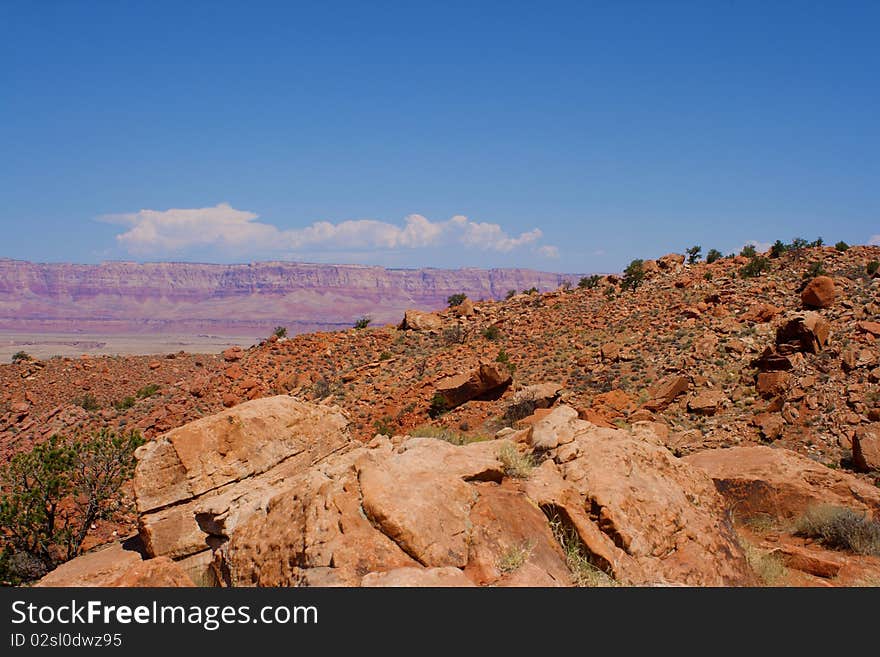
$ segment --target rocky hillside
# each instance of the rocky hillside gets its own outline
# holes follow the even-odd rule
[[[395,320],[408,307],[433,309],[443,307],[448,296],[462,292],[475,299],[500,299],[511,289],[556,289],[566,276],[521,269],[478,270],[401,269],[348,265],[324,265],[283,262],[234,265],[111,262],[99,265],[43,264],[0,259],[0,329],[41,332],[137,333],[142,332],[187,333],[206,332],[242,335],[266,333],[281,323],[292,333],[350,327],[357,318],[367,315],[379,324]]]
[[[0,444],[8,455],[59,431],[70,434],[99,427],[137,427],[152,441],[140,449],[131,494],[138,507],[130,517],[98,522],[89,542],[93,546],[138,529],[137,554],[116,543],[70,562],[48,576],[44,584],[193,582],[226,585],[669,585],[850,585],[880,583],[880,292],[879,247],[813,248],[690,264],[677,254],[642,263],[641,276],[585,278],[581,286],[457,306],[441,312],[406,311],[396,326],[271,338],[248,350],[231,349],[220,356],[30,360],[0,367]]]

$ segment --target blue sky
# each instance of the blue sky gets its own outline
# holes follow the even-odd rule
[[[181,260],[236,262],[277,259],[411,266],[522,266],[561,271],[613,271],[636,257],[653,257],[694,244],[729,252],[748,242],[803,237],[857,243],[880,240],[880,2],[435,2],[207,3],[5,2],[0,10],[0,256],[42,261]]]

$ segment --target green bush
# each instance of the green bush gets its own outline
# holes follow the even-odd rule
[[[368,327],[372,320],[367,317],[363,317],[355,321],[354,328],[360,330],[364,329]]]
[[[158,384],[149,384],[139,389],[136,393],[136,397],[139,399],[143,399],[151,397],[159,391],[160,387]]]
[[[588,277],[582,277],[578,283],[578,287],[582,289],[593,289],[597,287],[601,279],[601,275],[595,275],[595,274]]]
[[[538,293],[538,289],[537,288],[533,286],[533,287],[523,290],[523,294],[529,295],[533,295]]]
[[[844,252],[846,251],[850,248],[848,244],[844,241],[838,241],[835,245],[835,249],[840,252]]]
[[[872,260],[867,264],[866,269],[869,276],[874,276],[880,268],[880,263],[876,260]]]
[[[700,259],[701,253],[701,246],[696,245],[691,247],[686,250],[688,264],[694,264]]]
[[[501,336],[501,330],[494,324],[489,326],[482,331],[482,336],[486,339],[492,341],[497,341]]]
[[[771,249],[771,254],[770,254],[772,258],[778,258],[790,249],[789,245],[785,244],[780,240],[776,240]]]
[[[755,246],[751,244],[746,244],[742,249],[739,255],[745,257],[749,258],[753,258],[758,255]]]
[[[505,299],[508,300],[512,298],[516,295],[516,290],[512,289],[508,290],[505,296]]]
[[[466,294],[460,293],[451,295],[447,299],[448,307],[453,307],[461,305],[467,298]]]
[[[32,360],[32,358],[27,352],[23,351],[17,351],[12,357],[11,361],[13,364]]]
[[[4,530],[0,536],[3,557],[1,579],[14,583],[33,578],[78,555],[91,526],[96,520],[112,516],[121,506],[121,487],[133,474],[135,464],[134,451],[145,442],[138,432],[117,433],[105,428],[85,439],[69,441],[56,434],[30,451],[16,454],[0,472],[0,525]]]
[[[282,326],[277,326],[273,331],[272,335],[280,339],[281,338],[287,337],[287,328]]]
[[[770,269],[770,262],[766,257],[756,255],[745,265],[740,270],[741,277],[746,278],[758,277],[759,276]]]
[[[92,412],[96,411],[100,409],[100,405],[95,396],[90,393],[88,393],[77,399],[76,404],[83,408],[83,409],[87,411]]]
[[[496,358],[496,362],[501,363],[507,366],[510,372],[513,373],[516,369],[516,365],[510,361],[510,357],[504,349],[501,349],[498,354]]]
[[[432,398],[428,413],[431,418],[436,418],[443,414],[449,410],[448,404],[445,398],[438,393]]]
[[[706,258],[706,262],[710,264],[715,262],[723,257],[722,253],[716,249],[713,248],[708,251]]]
[[[117,401],[113,404],[114,408],[118,411],[123,411],[129,409],[134,406],[136,401],[133,396],[129,396]]]
[[[624,289],[630,289],[634,291],[641,285],[645,277],[644,262],[642,259],[634,259],[627,267],[624,271],[624,275],[620,286]]]

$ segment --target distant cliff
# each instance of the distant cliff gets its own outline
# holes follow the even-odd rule
[[[238,265],[110,262],[98,265],[46,264],[0,259],[0,329],[33,332],[178,333],[204,332],[247,335],[284,324],[292,332],[327,330],[350,327],[357,318],[367,315],[377,324],[399,321],[406,308],[434,309],[444,307],[448,296],[461,292],[475,300],[502,298],[511,289],[519,291],[533,287],[543,291],[557,288],[563,281],[578,282],[576,276],[521,269],[388,269],[372,266],[307,264],[287,262],[269,262]]]

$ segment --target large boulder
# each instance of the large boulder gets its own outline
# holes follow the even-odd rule
[[[334,409],[305,403],[288,396],[277,396],[250,401],[213,416],[201,419],[169,432],[139,448],[136,454],[138,460],[134,478],[134,489],[139,515],[139,530],[148,555],[179,559],[216,548],[227,540],[236,525],[285,487],[285,482],[330,455],[350,445],[346,419]]]
[[[827,343],[830,336],[830,323],[816,312],[807,312],[787,318],[777,330],[776,341],[780,352],[789,351],[799,351],[817,354]]]
[[[853,461],[856,468],[861,471],[866,472],[874,470],[880,471],[880,423],[873,423],[873,424],[857,429],[853,437],[852,442]]]
[[[812,506],[821,505],[843,506],[872,513],[880,511],[880,489],[862,481],[850,474],[832,469],[789,450],[760,446],[748,446],[706,450],[683,458],[685,462],[707,473],[739,517],[748,517],[763,514],[781,518],[795,518]]]
[[[443,324],[443,320],[438,314],[416,310],[406,310],[404,316],[404,318],[399,327],[404,330],[427,331],[433,331],[440,330]]]
[[[42,578],[34,585],[40,587],[109,587],[135,565],[142,563],[142,555],[137,551],[125,549],[122,543],[117,542],[84,554],[60,565]]]
[[[531,498],[565,525],[576,531],[584,550],[596,564],[622,582],[631,584],[735,585],[752,583],[752,576],[727,514],[723,500],[706,474],[675,457],[657,442],[617,429],[600,428],[582,421],[573,437],[555,448],[527,484],[526,490]]]
[[[642,406],[648,410],[657,411],[662,410],[670,404],[680,395],[684,393],[689,389],[690,383],[689,379],[682,375],[671,375],[666,377],[651,387],[648,391],[649,400]]]
[[[828,308],[833,304],[836,297],[836,292],[833,279],[827,276],[818,276],[810,281],[810,282],[801,293],[801,299],[804,306],[815,308]]]
[[[468,372],[448,377],[439,382],[435,391],[435,399],[441,400],[446,410],[454,408],[468,401],[487,394],[501,390],[511,383],[512,378],[509,368],[502,363],[482,361],[477,367]]]

